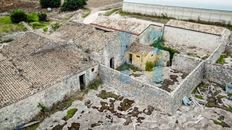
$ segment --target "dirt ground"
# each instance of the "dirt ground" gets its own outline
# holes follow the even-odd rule
[[[11,11],[12,9],[19,8],[23,9],[29,12],[38,11],[46,11],[46,9],[41,9],[39,5],[39,0],[0,0],[0,13],[2,12]],[[123,1],[121,0],[88,0],[87,5],[86,7],[89,8],[96,8],[107,5],[116,3],[121,2]]]
[[[116,3],[124,1],[122,0],[88,0],[87,4],[87,8],[96,8],[107,5]]]
[[[39,0],[1,0],[0,5],[0,13],[3,12],[10,11],[17,8],[20,8],[30,12],[34,11],[38,11],[41,10],[39,4]]]

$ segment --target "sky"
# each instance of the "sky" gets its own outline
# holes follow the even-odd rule
[[[153,4],[157,4],[171,6],[190,7],[195,8],[214,9],[217,10],[221,10],[232,11],[232,0],[124,0],[124,2],[131,2],[138,3]]]

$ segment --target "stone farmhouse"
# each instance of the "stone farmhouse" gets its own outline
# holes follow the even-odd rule
[[[135,20],[135,25],[128,20],[123,22],[106,19],[107,24],[103,21],[98,22],[87,25],[71,22],[64,25],[49,36],[42,36],[33,32],[29,32],[5,46],[0,51],[0,95],[2,100],[0,102],[0,125],[5,129],[11,129],[23,123],[30,121],[40,110],[37,106],[40,102],[49,107],[76,91],[83,90],[93,80],[98,76],[102,79],[103,83],[112,83],[112,87],[117,90],[122,96],[140,99],[141,103],[150,104],[154,106],[159,110],[170,114],[174,113],[180,106],[184,97],[190,95],[191,91],[205,79],[214,81],[216,78],[220,84],[224,84],[232,80],[232,69],[214,65],[214,64],[223,52],[226,51],[226,46],[230,46],[229,39],[231,34],[230,31],[224,28],[180,21],[171,21],[165,25],[145,24]],[[135,76],[129,71],[123,72],[117,69],[119,67],[124,64],[132,64],[144,70],[146,61],[158,62],[162,65],[154,66],[154,72],[148,72],[142,71],[139,77]],[[152,44],[160,38],[163,38],[165,46],[179,50],[172,57],[167,51],[153,47]],[[113,84],[118,81],[121,85]],[[55,41],[49,37],[56,37]]]

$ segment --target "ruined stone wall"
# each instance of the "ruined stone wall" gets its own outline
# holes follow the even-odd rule
[[[189,74],[190,73],[197,67],[202,60],[198,58],[192,57],[185,55],[179,54],[175,54],[172,62],[172,68],[179,71]]]
[[[204,33],[195,31],[178,28],[169,26],[165,26],[164,31],[164,40],[168,42],[166,43],[177,45],[184,45],[190,47],[194,47],[205,49],[213,52],[218,46],[221,43],[219,42],[220,36]]]
[[[218,41],[218,43],[219,43],[217,47],[208,58],[207,61],[207,62],[212,64],[216,63],[216,62],[224,51],[226,50],[226,44],[227,46],[230,42],[230,38],[231,32],[229,30],[225,30],[225,31],[222,35]]]
[[[59,81],[55,83],[50,87],[44,90],[33,95],[18,102],[2,108],[0,110],[0,129],[6,130],[7,129],[14,129],[16,126],[21,125],[28,122],[35,116],[40,112],[40,108],[37,107],[39,103],[40,103],[47,107],[52,107],[53,104],[59,102],[57,101],[62,101],[65,96],[68,96],[80,89],[79,79],[79,75],[86,74],[86,81],[84,81],[88,84],[91,80],[95,79],[95,78],[98,73],[98,65],[95,66],[85,71],[65,78],[63,81]],[[94,68],[94,71],[91,70]]]
[[[228,83],[232,82],[232,68],[218,64],[211,64],[207,63],[206,66],[206,79],[213,82],[217,83],[221,85],[226,85]]]
[[[138,99],[139,97],[140,102],[144,103],[148,103],[150,105],[154,106],[155,108],[168,113],[174,112],[170,109],[172,109],[171,102],[171,97],[169,92],[163,90],[139,81],[125,74],[121,73],[120,72],[109,68],[103,65],[100,65],[99,70],[100,77],[101,77],[104,83],[114,84],[112,86],[116,91],[117,89],[120,94],[126,97],[136,98]]]
[[[178,19],[189,20],[193,20],[197,21],[200,20],[210,22],[219,22],[225,24],[232,24],[232,18],[231,20],[232,14],[232,13],[228,11],[221,11],[213,10],[199,9],[191,8],[175,7],[158,5],[144,4],[127,2],[123,2],[123,11],[133,13],[137,13],[145,15],[158,16],[163,16],[170,17]]]
[[[154,42],[156,40],[161,37],[162,37],[163,31],[163,27],[161,26],[150,25],[141,35],[140,33],[139,39],[139,43],[141,44],[148,45],[152,45]]]
[[[172,107],[173,111],[175,111],[181,106],[183,97],[185,96],[189,96],[194,88],[198,86],[201,83],[204,76],[205,62],[201,62],[191,73],[187,76],[175,90],[171,92],[172,97],[173,99],[173,103]]]

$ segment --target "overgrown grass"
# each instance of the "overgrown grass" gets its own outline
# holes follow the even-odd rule
[[[107,92],[104,90],[102,90],[97,96],[103,99],[113,98],[117,100],[121,100],[123,97],[117,95],[111,92]]]
[[[0,16],[0,33],[6,33],[18,31],[24,31],[27,29],[21,24],[13,24],[11,21],[10,16]]]
[[[89,83],[88,88],[93,90],[97,90],[102,83],[102,81],[99,77],[98,79],[96,79],[92,81]]]
[[[225,61],[225,57],[226,59],[225,55],[221,55],[217,61],[216,63],[221,64],[225,64],[226,62]]]
[[[203,96],[199,95],[195,95],[196,98],[199,99],[203,100],[204,99]]]
[[[83,14],[82,18],[85,18],[90,15],[91,11],[89,8],[85,8],[84,10],[84,14]]]
[[[33,27],[31,28],[35,29],[45,28],[51,23],[48,22],[33,22],[29,24]]]
[[[221,64],[225,64],[226,63],[225,58],[232,57],[232,53],[226,52],[222,54],[219,58],[216,63]]]
[[[77,109],[75,108],[71,108],[73,109],[68,110],[66,116],[65,115],[64,120],[67,120],[73,117],[77,111]]]
[[[141,71],[141,69],[131,64],[128,64],[126,63],[122,65],[117,68],[116,69],[116,70],[121,71],[129,70],[130,69],[135,72],[137,71]]]
[[[213,120],[214,124],[219,125],[223,127],[228,127],[228,128],[232,127],[228,125],[224,120],[224,116],[218,116],[220,117],[216,120]]]
[[[21,130],[36,130],[38,128],[39,124],[38,123],[33,125],[32,125],[28,127],[20,129]]]
[[[109,16],[115,13],[116,12],[120,11],[120,9],[118,8],[114,8],[116,9],[112,9],[108,11],[103,15],[108,16]]]

